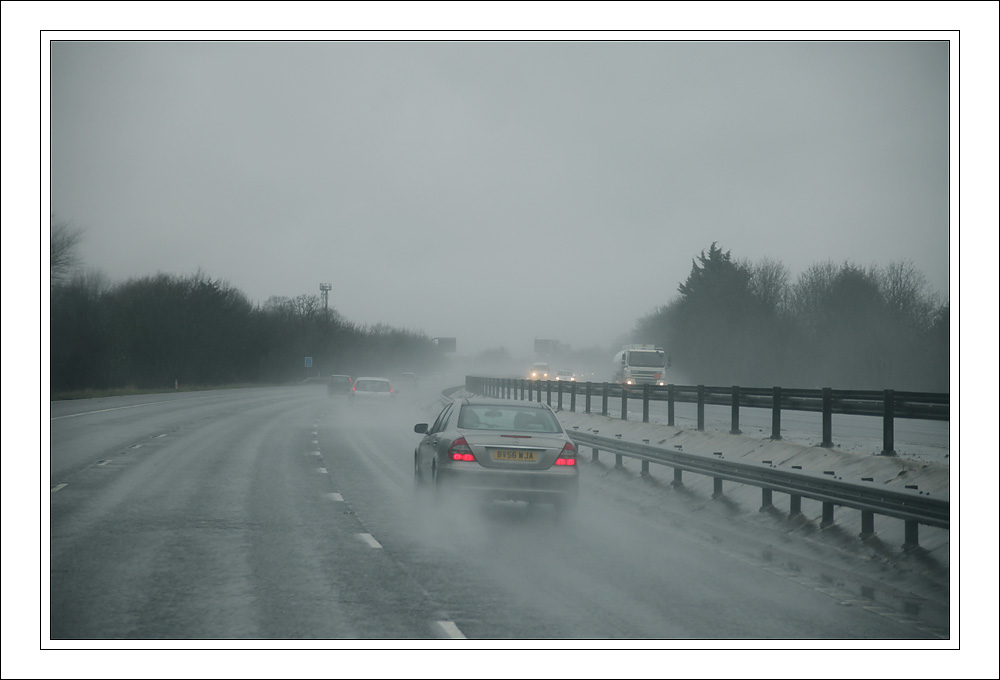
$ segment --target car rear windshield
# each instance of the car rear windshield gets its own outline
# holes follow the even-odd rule
[[[360,380],[355,383],[355,390],[374,392],[390,392],[390,384],[384,381],[366,380]]]
[[[499,406],[468,404],[462,407],[457,426],[461,429],[522,431],[556,434],[563,431],[558,421],[550,411],[543,409],[503,405]]]

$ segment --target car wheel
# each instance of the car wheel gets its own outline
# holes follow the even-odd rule
[[[414,458],[414,479],[417,486],[421,487],[425,486],[427,481],[424,476],[423,472],[420,465],[419,458],[418,454],[415,451]]]
[[[431,481],[435,499],[439,499],[443,497],[444,491],[444,486],[438,472],[436,460],[431,463]]]

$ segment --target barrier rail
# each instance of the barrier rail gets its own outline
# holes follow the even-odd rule
[[[823,503],[821,528],[834,524],[834,508],[838,505],[861,510],[861,531],[859,535],[862,540],[875,536],[874,515],[879,514],[904,520],[904,549],[918,547],[919,524],[950,529],[950,501],[934,498],[917,491],[888,489],[872,485],[829,479],[810,473],[779,470],[769,463],[754,464],[710,458],[617,439],[611,439],[574,430],[567,432],[576,444],[590,446],[596,461],[599,450],[643,461],[642,475],[648,474],[648,462],[671,466],[674,470],[673,486],[683,486],[682,471],[689,471],[714,478],[714,496],[721,496],[723,480],[761,487],[761,511],[773,508],[773,491],[786,493],[790,496],[789,517],[801,514],[801,498],[809,498]]]
[[[820,389],[759,388],[706,386],[654,385],[629,386],[613,383],[550,381],[536,381],[508,378],[466,376],[466,389],[481,394],[503,398],[516,398],[541,401],[544,386],[547,402],[551,407],[554,386],[559,410],[563,408],[564,394],[570,397],[570,410],[576,412],[576,397],[581,394],[585,399],[585,413],[592,413],[592,400],[601,397],[601,414],[607,416],[609,398],[620,399],[622,420],[628,420],[628,403],[630,399],[642,399],[642,422],[649,422],[649,402],[666,401],[668,406],[668,426],[674,426],[674,405],[679,402],[697,404],[697,430],[705,430],[705,404],[731,406],[731,434],[742,434],[739,425],[741,407],[767,408],[772,410],[772,440],[781,440],[781,410],[822,413],[822,447],[833,447],[832,414],[876,416],[883,418],[883,446],[880,455],[896,455],[894,447],[894,423],[897,418],[950,421],[950,396],[946,393],[924,393],[889,390],[871,391]]]

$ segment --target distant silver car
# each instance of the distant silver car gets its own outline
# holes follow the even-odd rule
[[[561,369],[556,372],[555,381],[575,381],[576,379],[575,375],[572,370]]]
[[[331,375],[327,383],[327,391],[329,396],[348,394],[353,384],[352,378],[348,375],[336,374]]]
[[[395,394],[390,380],[380,377],[357,377],[348,393],[350,401],[357,402],[391,403],[393,401]]]
[[[461,398],[446,405],[432,424],[420,423],[414,426],[414,432],[424,435],[414,451],[414,474],[418,485],[432,485],[436,494],[450,489],[467,491],[484,498],[495,500],[535,501],[553,504],[560,512],[571,508],[577,500],[579,484],[576,447],[567,435],[550,407],[540,402],[517,402],[484,398]]]

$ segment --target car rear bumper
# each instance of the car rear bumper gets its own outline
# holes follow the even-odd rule
[[[535,471],[497,470],[464,464],[450,465],[440,466],[437,473],[439,485],[445,489],[457,489],[481,496],[498,500],[553,501],[575,498],[579,487],[579,472],[574,468],[563,468]]]

